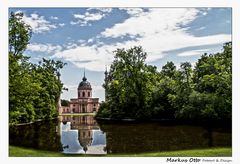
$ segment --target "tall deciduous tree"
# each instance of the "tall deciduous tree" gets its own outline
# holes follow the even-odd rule
[[[108,87],[107,92],[109,104],[109,110],[111,110],[112,117],[133,117],[144,118],[142,116],[149,117],[149,113],[147,109],[148,109],[151,96],[151,91],[153,88],[154,76],[152,75],[156,73],[156,68],[145,64],[146,54],[141,47],[134,47],[127,50],[123,49],[117,49],[115,52],[115,59],[112,64],[106,80],[107,84],[108,85],[104,84],[105,88]]]
[[[29,43],[32,33],[31,27],[25,23],[22,19],[23,15],[23,13],[15,13],[11,12],[10,14],[9,23],[9,53],[13,54],[14,55],[22,54],[25,50],[27,47],[27,46]]]
[[[43,59],[43,61],[38,64],[33,64],[29,61],[29,57],[24,56],[23,54],[28,44],[32,34],[30,26],[24,23],[22,19],[23,15],[22,13],[11,13],[9,20],[9,122],[12,124],[18,123],[29,122],[34,121],[38,119],[46,119],[51,118],[57,116],[57,111],[56,107],[60,96],[63,84],[61,82],[59,78],[60,74],[60,69],[62,69],[65,64],[60,61],[58,61]]]

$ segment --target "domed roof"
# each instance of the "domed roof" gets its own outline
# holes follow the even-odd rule
[[[79,84],[78,89],[92,89],[91,86],[90,82],[88,82],[86,77],[85,76],[85,71],[84,73],[84,77],[83,77],[81,82]]]

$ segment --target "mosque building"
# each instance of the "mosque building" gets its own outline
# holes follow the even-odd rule
[[[85,72],[84,70],[84,75],[81,82],[79,84],[77,89],[78,97],[79,98],[74,98],[70,99],[70,101],[69,106],[61,106],[58,108],[59,114],[66,113],[93,113],[98,111],[99,107],[99,98],[93,98],[92,95],[92,88],[90,82],[88,82],[86,77],[85,76]]]

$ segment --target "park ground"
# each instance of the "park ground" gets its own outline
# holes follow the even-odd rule
[[[9,156],[12,157],[97,157],[109,157],[107,156],[114,157],[114,156],[121,157],[171,157],[231,157],[232,155],[232,150],[230,147],[210,148],[204,149],[184,150],[173,151],[159,152],[151,152],[135,154],[116,154],[98,155],[76,154],[78,155],[72,154],[66,154],[55,152],[40,150],[38,150],[26,148],[14,146],[9,146]]]

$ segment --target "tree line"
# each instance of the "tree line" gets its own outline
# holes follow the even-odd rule
[[[31,38],[32,34],[32,30],[30,26],[25,23],[22,19],[24,13],[11,13],[9,19],[9,123],[12,124],[23,123],[35,121],[41,119],[50,119],[58,115],[57,106],[59,99],[63,86],[59,78],[60,76],[60,71],[66,63],[59,61],[44,59],[44,58],[36,64],[29,62],[30,57],[26,56],[23,54],[27,47]]]
[[[111,64],[109,72],[105,72],[106,77],[103,86],[105,88],[106,100],[100,107],[97,117],[105,117],[117,119],[132,118],[141,120],[150,119],[164,119],[183,120],[206,121],[222,121],[231,120],[232,102],[232,43],[228,42],[223,45],[223,51],[215,54],[203,54],[193,67],[191,63],[187,62],[181,63],[179,70],[172,61],[166,63],[159,72],[155,66],[146,64],[147,53],[143,49],[141,46],[128,49],[117,49],[114,53],[115,57],[113,63]]]

